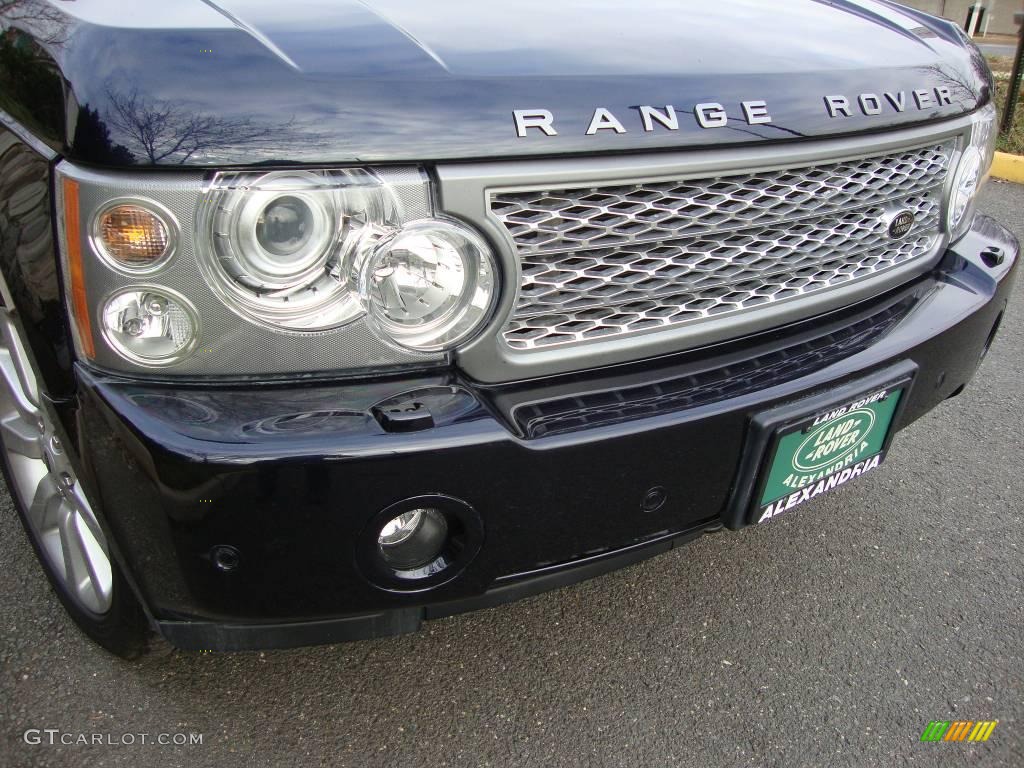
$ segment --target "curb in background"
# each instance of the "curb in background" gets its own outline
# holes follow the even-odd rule
[[[991,171],[991,176],[1018,183],[1024,183],[1024,156],[1016,155],[1000,152],[996,152]]]

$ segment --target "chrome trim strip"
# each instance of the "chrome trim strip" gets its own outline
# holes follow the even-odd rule
[[[40,140],[12,116],[4,110],[0,109],[0,123],[34,151],[39,154],[48,161],[54,161],[60,154],[51,147]]]

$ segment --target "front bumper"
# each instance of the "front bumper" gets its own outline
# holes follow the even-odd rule
[[[991,220],[979,216],[971,232],[951,249],[933,272],[889,294],[831,314],[707,349],[602,370],[502,386],[481,386],[452,372],[370,380],[222,386],[142,383],[115,378],[78,366],[79,393],[75,421],[84,474],[119,559],[163,636],[181,648],[226,650],[329,642],[413,631],[422,620],[491,605],[595,575],[663,551],[704,532],[749,522],[728,512],[753,414],[852,382],[896,365],[916,367],[916,381],[896,427],[902,428],[965,386],[990,344],[1005,308],[1020,249],[1010,233]],[[370,523],[396,502],[426,495],[460,499],[476,516],[478,552],[456,575],[430,589],[405,592],[378,580],[364,567]],[[431,422],[391,422],[382,411],[411,400],[425,403]],[[223,552],[237,560],[224,570]]]

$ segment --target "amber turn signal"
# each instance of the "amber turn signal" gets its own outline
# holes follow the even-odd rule
[[[107,257],[120,266],[137,269],[151,267],[166,256],[171,244],[171,235],[169,227],[161,217],[144,207],[131,204],[118,204],[100,213],[96,234],[98,243]]]
[[[68,261],[68,278],[70,285],[72,312],[74,323],[83,353],[89,358],[95,358],[95,351],[87,300],[80,242],[79,189],[77,182],[70,179],[63,179],[64,224],[66,235],[66,249]]]

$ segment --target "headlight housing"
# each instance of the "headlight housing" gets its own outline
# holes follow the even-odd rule
[[[474,231],[454,221],[436,220],[419,220],[376,240],[358,267],[359,294],[370,318],[384,335],[407,349],[438,350],[455,345],[471,336],[488,314],[494,302],[496,266],[487,245]]]
[[[137,373],[159,367],[161,374],[250,375],[375,369],[414,364],[446,363],[446,353],[476,336],[492,313],[499,287],[495,258],[485,237],[466,225],[435,213],[429,179],[421,168],[409,167],[134,174],[102,174],[61,162],[58,167],[64,276],[79,354],[106,368]],[[165,303],[173,314],[159,313]]]
[[[970,139],[960,155],[954,175],[947,207],[947,228],[953,240],[963,236],[970,228],[973,220],[977,195],[988,177],[994,156],[997,132],[996,127],[996,110],[994,104],[990,103],[987,106],[977,111],[973,118]]]
[[[348,278],[355,241],[366,227],[395,228],[401,219],[401,207],[389,188],[365,170],[337,171],[283,171],[267,173],[218,173],[203,198],[196,235],[198,263],[211,285],[226,305],[246,318],[271,327],[289,330],[325,330],[341,326],[358,316],[362,310]]]

